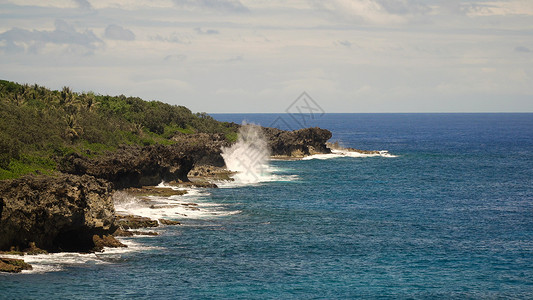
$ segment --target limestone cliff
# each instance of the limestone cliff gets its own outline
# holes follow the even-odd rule
[[[113,231],[115,212],[111,197],[111,184],[103,180],[86,175],[82,176],[60,174],[55,176],[27,176],[18,179],[0,181],[0,250],[6,250],[11,247],[26,248],[33,241],[37,247],[51,251],[89,251],[95,246],[92,241],[93,235],[101,235]]]
[[[96,158],[88,158],[75,154],[65,157],[60,163],[60,168],[62,172],[79,175],[86,174],[109,181],[114,184],[115,189],[156,185],[163,181],[188,181],[187,174],[193,167],[195,163],[202,162],[220,165],[223,161],[220,156],[221,138],[217,135],[203,135],[199,134],[180,138],[176,137],[179,143],[171,145],[154,145],[142,147],[136,146],[125,146],[117,150]]]
[[[294,157],[296,158],[319,153],[330,153],[331,151],[326,145],[327,140],[331,139],[332,133],[328,130],[316,127],[312,128],[308,128],[292,131],[285,131],[274,128],[263,128],[270,149],[273,156],[279,156]]]
[[[37,247],[50,251],[89,251],[100,248],[94,242],[103,240],[116,229],[114,205],[111,199],[111,190],[158,184],[162,181],[188,181],[187,174],[196,165],[222,167],[224,162],[221,156],[221,147],[229,144],[223,134],[203,134],[183,135],[179,134],[172,138],[174,145],[124,146],[116,150],[94,158],[73,154],[63,157],[59,163],[59,172],[52,176],[38,176],[32,175],[13,180],[0,181],[0,250],[6,250],[12,247],[23,249],[34,242]],[[308,128],[290,132],[272,128],[263,128],[272,156],[300,157],[317,153],[329,153],[330,149],[326,145],[326,141],[332,136],[330,131],[318,128]]]

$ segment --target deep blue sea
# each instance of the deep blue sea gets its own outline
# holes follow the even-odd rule
[[[140,298],[163,299],[351,299],[355,298],[442,299],[533,298],[533,114],[326,114],[305,121],[305,125],[323,127],[333,132],[333,139],[348,147],[370,150],[387,150],[396,157],[345,157],[291,161],[274,161],[270,162],[279,180],[190,192],[185,202],[197,204],[197,209],[181,214],[170,214],[166,217],[183,221],[183,225],[158,228],[159,236],[124,239],[130,246],[129,250],[116,250],[94,255],[58,255],[35,258],[36,271],[12,275],[0,274],[0,299],[129,299]],[[266,114],[216,114],[218,120],[239,122],[243,120],[267,126],[280,118],[290,124],[288,115]]]

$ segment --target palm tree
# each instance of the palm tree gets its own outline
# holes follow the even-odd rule
[[[18,106],[24,106],[26,102],[26,100],[23,94],[22,94],[15,92],[12,97],[13,97],[13,103]]]
[[[95,95],[93,92],[89,92],[87,93],[83,93],[81,96],[82,102],[85,107],[88,111],[92,111],[98,107],[99,103],[99,102],[96,101]]]
[[[141,135],[143,135],[143,130],[144,126],[140,123],[137,123],[133,122],[131,131],[136,134]]]
[[[77,118],[74,114],[70,114],[65,117],[65,123],[66,127],[65,134],[66,137],[73,141],[78,138],[82,128],[78,125]]]
[[[60,105],[64,106],[65,111],[71,114],[74,114],[78,112],[81,106],[81,104],[76,94],[68,87],[64,86],[61,92]]]

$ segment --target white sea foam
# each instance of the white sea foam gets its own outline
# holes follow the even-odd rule
[[[120,241],[129,247],[123,248],[104,248],[103,252],[82,254],[83,253],[68,252],[52,253],[48,254],[28,255],[21,256],[15,255],[2,255],[2,257],[19,259],[23,259],[27,263],[31,264],[33,269],[31,270],[23,270],[21,274],[27,274],[44,273],[60,271],[70,266],[77,266],[105,264],[110,264],[120,259],[126,253],[160,249],[157,247],[146,246],[124,238],[123,239],[119,238]]]
[[[373,157],[379,157],[394,158],[399,156],[391,154],[386,150],[382,150],[377,153],[363,153],[355,151],[345,150],[339,150],[333,149],[332,153],[326,154],[318,154],[305,157],[301,160],[307,160],[318,159],[322,160],[329,159],[344,157],[362,158]]]
[[[194,188],[188,188],[186,194],[182,195],[175,195],[167,197],[153,196],[137,197],[129,195],[125,193],[116,193],[114,197],[115,199],[115,208],[118,214],[130,214],[155,219],[169,219],[173,220],[186,218],[193,219],[206,219],[239,213],[241,211],[231,211],[221,204],[210,202],[210,193],[204,189]],[[184,188],[174,187],[161,183],[158,187],[170,187],[174,189],[182,189]]]
[[[258,185],[265,182],[282,181],[292,181],[299,178],[295,175],[276,174],[278,170],[270,165],[270,155],[268,145],[260,127],[256,125],[244,123],[239,130],[237,142],[230,147],[222,147],[222,156],[226,164],[227,169],[236,172],[232,177],[234,181],[222,181],[216,183],[220,188],[232,188],[251,185]]]
[[[210,195],[205,189],[189,188],[186,194],[167,197],[134,197],[122,192],[116,192],[114,196],[116,212],[124,214],[131,214],[156,219],[181,219],[185,218],[200,219],[213,218],[241,213],[237,210],[230,211],[224,205],[208,201]],[[157,247],[149,246],[133,241],[139,237],[129,237],[127,238],[118,238],[128,248],[104,248],[103,252],[85,254],[68,252],[22,256],[12,255],[2,255],[2,257],[24,259],[24,261],[32,265],[33,270],[24,270],[22,274],[44,273],[64,270],[70,266],[79,266],[99,264],[111,264],[123,259],[124,255],[128,253],[160,249]],[[184,188],[171,186],[161,183],[158,187],[171,188],[179,190]],[[139,231],[147,231],[162,230],[157,228],[137,229]],[[145,238],[150,238],[155,236],[141,236]]]
[[[266,140],[260,127],[256,125],[244,123],[239,130],[237,142],[230,147],[222,147],[222,153],[227,169],[236,172],[232,177],[235,180],[230,184],[233,186],[252,184],[268,181],[272,181],[272,174],[269,168],[269,152]]]
[[[233,181],[220,181],[216,183],[219,188],[236,188],[246,186],[253,186],[260,185],[266,182],[284,182],[295,181],[299,179],[298,175],[271,174],[268,176],[261,177],[258,181],[254,182],[242,182],[237,180]]]

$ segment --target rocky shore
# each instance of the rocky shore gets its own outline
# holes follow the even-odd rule
[[[87,175],[80,176],[65,174],[57,174],[53,176],[40,176],[30,175],[19,179],[0,182],[0,249],[7,250],[12,248],[19,249],[26,249],[32,242],[39,248],[52,252],[63,251],[75,251],[88,252],[94,248],[93,235],[102,236],[116,229],[114,205],[111,198],[112,186],[109,182]]]
[[[59,171],[52,175],[29,175],[17,179],[0,181],[0,251],[23,252],[30,253],[26,250],[56,252],[64,251],[81,252],[101,251],[105,247],[126,247],[113,236],[129,236],[135,234],[155,234],[148,232],[139,232],[134,229],[164,225],[178,225],[179,222],[164,220],[152,220],[136,216],[120,216],[116,214],[112,198],[113,192],[119,190],[138,195],[169,194],[184,193],[173,189],[146,188],[158,184],[163,181],[186,186],[217,187],[208,180],[215,179],[230,179],[231,172],[224,169],[224,162],[221,156],[221,147],[230,145],[222,134],[178,134],[171,139],[176,143],[171,145],[125,146],[114,151],[94,158],[73,154],[63,157],[59,164]],[[318,128],[308,128],[290,132],[272,128],[263,128],[272,156],[286,158],[331,152],[325,143],[332,136],[330,131]],[[0,260],[0,271],[17,272],[30,268],[25,263],[4,258]]]
[[[340,146],[338,142],[331,143],[327,142],[326,145],[329,149],[334,150],[346,151],[359,153],[364,154],[380,154],[380,151],[374,150],[364,150],[347,147],[344,147]]]

